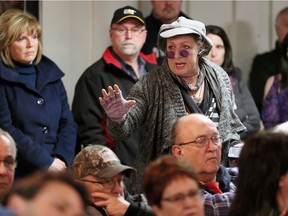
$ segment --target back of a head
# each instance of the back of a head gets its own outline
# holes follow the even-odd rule
[[[86,189],[81,185],[74,181],[73,175],[71,173],[67,172],[54,173],[52,172],[42,171],[40,170],[31,175],[16,181],[12,189],[5,198],[3,202],[4,206],[5,205],[9,204],[9,200],[13,195],[17,195],[21,197],[26,200],[30,200],[34,199],[43,188],[48,184],[52,182],[58,182],[63,183],[74,189],[81,198],[83,202],[83,206],[87,204],[88,202],[88,195]]]
[[[194,180],[198,183],[198,179],[196,174],[190,164],[183,160],[184,159],[177,158],[171,155],[166,155],[168,156],[163,156],[150,163],[146,169],[144,173],[143,185],[144,191],[150,205],[155,205],[160,206],[161,201],[163,193],[165,189],[172,181],[181,176],[185,176]]]
[[[276,200],[276,196],[278,189],[279,181],[282,176],[288,172],[288,136],[280,133],[274,133],[270,131],[263,131],[250,136],[247,140],[246,140],[240,155],[238,164],[239,170],[239,174],[237,180],[237,192],[231,208],[231,215],[235,216],[240,215],[259,215],[270,215],[269,212],[278,212],[278,205]]]

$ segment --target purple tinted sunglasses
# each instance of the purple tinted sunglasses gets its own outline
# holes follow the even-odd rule
[[[175,57],[175,52],[171,51],[167,51],[166,53],[166,57],[170,59],[174,59]],[[181,57],[188,57],[189,55],[189,51],[187,50],[181,50],[179,53]]]

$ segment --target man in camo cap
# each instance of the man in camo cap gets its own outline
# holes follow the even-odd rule
[[[129,177],[130,173],[136,171],[134,168],[122,164],[114,152],[107,147],[99,145],[89,145],[77,154],[73,162],[72,167],[76,181],[77,181],[84,185],[90,195],[90,205],[87,209],[87,215],[119,215],[132,216],[140,214],[150,216],[154,215],[151,208],[147,204],[146,200],[142,194],[132,196],[125,190],[124,183],[125,178]]]

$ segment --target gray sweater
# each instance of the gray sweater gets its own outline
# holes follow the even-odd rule
[[[141,132],[141,139],[139,149],[139,153],[136,160],[136,169],[138,170],[136,178],[131,180],[132,185],[127,187],[134,192],[139,192],[144,169],[149,161],[153,160],[159,156],[166,153],[168,148],[170,147],[171,129],[176,119],[187,114],[181,92],[179,88],[169,73],[167,63],[150,72],[133,86],[127,99],[136,100],[136,105],[131,108],[124,121],[119,123],[114,122],[109,119],[107,123],[110,136],[116,139],[122,139],[132,133],[136,128],[140,128]],[[230,140],[240,140],[239,133],[245,130],[245,128],[233,110],[234,99],[229,79],[227,73],[220,67],[210,61],[204,60],[205,65],[213,69],[210,70],[217,79],[221,106],[218,128],[221,138],[226,142]]]

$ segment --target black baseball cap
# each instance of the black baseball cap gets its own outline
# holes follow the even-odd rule
[[[134,18],[138,20],[144,25],[145,25],[144,17],[143,16],[142,12],[130,6],[125,6],[125,7],[117,9],[114,13],[111,23],[111,25],[114,24],[120,23],[122,21],[128,18]]]

